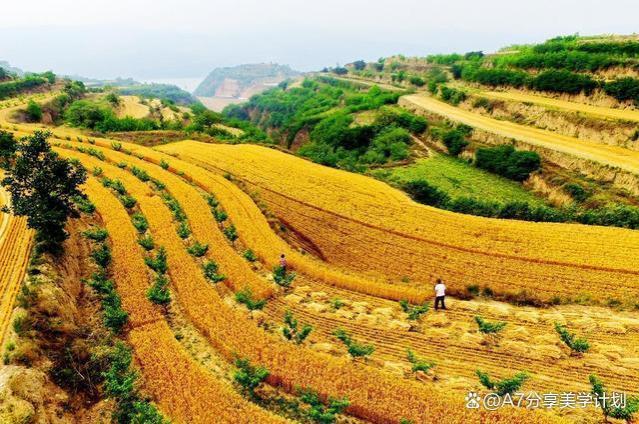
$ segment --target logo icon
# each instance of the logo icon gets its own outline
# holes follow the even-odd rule
[[[472,391],[470,391],[466,396],[465,398],[466,402],[466,408],[471,409],[479,409],[480,407],[480,397],[476,392]]]

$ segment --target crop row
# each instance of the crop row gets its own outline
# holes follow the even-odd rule
[[[364,176],[321,166],[275,150],[253,145],[216,145],[185,141],[162,146],[157,149],[168,153],[179,154],[181,158],[209,163],[265,191],[271,191],[334,214],[421,240],[452,245],[478,252],[490,251],[497,255],[514,256],[552,263],[557,262],[625,269],[633,269],[633,254],[639,252],[639,235],[629,230],[568,224],[536,223],[482,218],[439,210],[414,203],[403,193],[383,183]],[[622,244],[628,251],[610,251],[609,245]]]
[[[228,385],[217,379],[194,362],[180,345],[159,311],[146,300],[145,292],[149,285],[141,248],[136,244],[137,235],[128,215],[118,200],[91,177],[85,185],[85,191],[96,206],[112,241],[112,248],[114,277],[125,308],[129,312],[133,326],[127,337],[134,351],[144,378],[144,385],[164,412],[176,422],[187,423],[231,422],[250,423],[253,417],[260,422],[284,422],[282,420],[246,401]],[[81,158],[87,166],[95,165],[99,162],[92,158]]]
[[[202,168],[150,149],[123,143],[124,148],[129,148],[134,152],[131,156],[124,153],[111,152],[107,149],[91,148],[103,152],[108,160],[114,159],[131,162],[150,171],[149,165],[143,166],[144,161],[165,165],[170,170],[181,175],[218,199],[226,209],[232,221],[237,227],[241,240],[255,252],[261,261],[271,268],[277,265],[277,257],[279,253],[286,253],[289,264],[296,270],[317,279],[336,286],[394,300],[407,299],[413,302],[422,302],[429,296],[427,292],[409,287],[393,285],[372,277],[346,271],[301,254],[293,249],[273,232],[264,216],[251,198],[231,182],[219,175],[209,172]],[[62,146],[78,147],[78,143],[66,142]],[[112,148],[111,144],[98,141],[97,145]],[[160,170],[156,167],[152,174],[157,176]],[[255,290],[258,296],[261,291]],[[141,161],[137,156],[143,157]]]
[[[2,344],[11,320],[11,315],[14,303],[26,271],[29,260],[31,247],[33,238],[33,232],[27,228],[26,222],[26,218],[9,217],[4,230],[4,234],[0,235],[0,345]]]
[[[587,389],[589,372],[601,375],[615,388],[629,392],[637,391],[632,370],[623,368],[623,364],[607,360],[602,363],[597,360],[589,361],[587,357],[580,361],[570,358],[556,359],[550,362],[548,357],[540,357],[536,353],[532,334],[526,345],[504,343],[504,348],[491,348],[483,346],[474,338],[464,339],[459,336],[454,328],[462,328],[468,323],[472,322],[472,316],[460,317],[466,321],[451,318],[444,333],[440,328],[428,329],[423,333],[392,329],[385,329],[383,325],[371,325],[343,318],[314,313],[303,307],[293,307],[287,304],[279,304],[266,310],[273,320],[280,321],[285,310],[291,310],[301,322],[312,325],[315,331],[325,340],[336,343],[333,333],[338,328],[343,328],[356,339],[371,344],[376,348],[373,356],[378,359],[382,358],[401,363],[406,360],[406,349],[410,347],[426,358],[434,360],[437,364],[437,375],[457,378],[462,376],[474,380],[474,371],[478,368],[489,371],[496,375],[512,373],[524,370],[534,373],[534,377],[526,387],[537,390],[541,393],[559,389],[577,391]],[[547,324],[547,331],[542,333],[543,339],[558,340],[552,324]],[[515,346],[517,350],[509,350],[508,346]],[[423,326],[428,327],[430,322],[426,321]]]
[[[216,263],[224,263],[219,272],[227,276],[226,281],[234,291],[249,289],[253,295],[259,298],[268,298],[272,293],[272,287],[261,279],[247,267],[246,263],[228,243],[226,238],[221,232],[210,211],[206,200],[197,189],[176,175],[158,166],[133,156],[122,152],[101,148],[91,147],[91,149],[104,157],[107,162],[132,169],[143,170],[150,178],[161,183],[168,192],[182,208],[193,236],[201,244],[213,247],[207,250],[205,256]],[[69,142],[63,145],[73,146],[77,148],[83,148],[79,143]],[[126,178],[131,179],[131,174]]]

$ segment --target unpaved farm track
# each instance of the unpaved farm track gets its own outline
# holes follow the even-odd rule
[[[527,143],[531,145],[559,152],[583,159],[592,161],[629,172],[635,175],[639,175],[639,152],[630,150],[615,146],[599,144],[595,142],[581,140],[549,131],[529,127],[484,116],[452,106],[446,103],[425,95],[416,94],[400,97],[400,105],[421,109],[427,112],[441,116],[508,139],[513,139]]]
[[[489,99],[494,99],[526,103],[531,103],[542,106],[566,111],[582,113],[596,117],[610,119],[639,122],[639,110],[627,109],[620,109],[597,106],[576,102],[563,100],[542,96],[512,91],[485,91],[478,94]]]

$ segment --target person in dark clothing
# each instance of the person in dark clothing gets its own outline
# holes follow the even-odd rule
[[[441,279],[438,279],[436,285],[434,286],[435,294],[435,310],[439,310],[439,306],[441,303],[441,308],[445,310],[447,309],[445,305],[445,295],[446,287],[444,283],[443,283]]]

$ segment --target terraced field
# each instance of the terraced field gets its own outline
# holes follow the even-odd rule
[[[120,96],[120,105],[118,108],[118,116],[121,117],[130,116],[134,118],[144,118],[148,116],[150,112],[149,106],[141,103],[139,98],[136,96]]]
[[[626,149],[616,146],[607,145],[581,140],[544,130],[529,127],[502,120],[494,119],[461,109],[426,95],[416,94],[402,97],[400,103],[407,106],[424,110],[473,127],[494,134],[510,139],[520,140],[531,145],[563,153],[575,157],[627,171],[635,175],[639,174],[639,152]]]
[[[255,146],[206,145],[188,141],[160,147],[162,151],[178,154],[181,158],[222,173],[227,172],[251,185],[273,213],[294,230],[301,233],[314,243],[328,262],[363,273],[375,273],[378,278],[388,277],[405,287],[399,280],[408,278],[415,287],[428,287],[437,278],[443,278],[451,287],[460,291],[472,284],[487,286],[497,292],[512,293],[524,290],[546,300],[556,296],[565,297],[580,295],[604,302],[610,298],[623,299],[636,297],[638,276],[633,257],[639,249],[639,235],[634,231],[576,225],[532,223],[494,220],[456,214],[415,204],[402,193],[370,178],[323,167],[273,150]],[[621,241],[625,249],[611,251],[608,246]]]
[[[550,300],[554,297],[604,304],[612,299],[627,304],[639,296],[639,272],[635,267],[639,246],[639,234],[629,230],[561,224],[541,224],[470,217],[415,204],[404,194],[376,180],[316,165],[269,148],[246,145],[214,145],[185,141],[153,149],[97,137],[87,137],[74,129],[56,128],[52,142],[60,156],[77,159],[90,171],[100,168],[100,176],[91,176],[84,187],[108,231],[113,256],[112,275],[130,318],[127,340],[134,352],[146,392],[173,423],[241,422],[282,422],[287,421],[241,396],[235,387],[201,364],[174,331],[173,313],[189,323],[210,350],[215,351],[228,368],[238,355],[269,369],[268,384],[283,393],[306,387],[316,390],[322,398],[347,396],[350,402],[346,413],[361,422],[394,423],[401,421],[454,423],[471,422],[532,423],[585,421],[593,410],[550,414],[518,408],[475,411],[464,408],[464,394],[480,388],[474,371],[478,368],[502,378],[527,369],[531,374],[526,391],[588,391],[588,373],[602,376],[610,389],[637,393],[639,315],[633,311],[622,312],[603,307],[568,305],[546,308],[522,307],[490,300],[449,300],[447,313],[427,312],[421,322],[409,320],[396,301],[404,299],[419,303],[431,300],[433,280],[443,277],[452,292],[465,292],[468,285],[491,288],[497,294],[525,295]],[[173,310],[170,314],[146,299],[152,282],[131,216],[113,192],[100,184],[103,177],[119,180],[148,222],[148,234],[166,250]],[[286,310],[315,328],[306,344],[296,345],[282,339],[280,326]],[[592,350],[580,358],[571,356],[552,328],[557,321],[590,340]],[[357,340],[375,345],[376,350],[368,361],[351,359],[332,333],[341,326]],[[282,252],[298,275],[291,290],[284,290],[274,284],[270,273]],[[318,257],[293,249],[270,226],[282,224],[314,246]],[[409,347],[426,359],[436,361],[435,373],[419,376],[411,373],[405,350]],[[507,324],[497,343],[479,333],[473,319],[477,315]],[[234,293],[247,289],[267,303],[263,312],[250,312],[234,300]],[[226,279],[216,284],[205,278],[202,265],[207,261],[215,262]],[[229,216],[223,223],[217,223],[210,205],[214,203]],[[196,241],[209,247],[200,258],[188,251]],[[238,241],[231,243],[222,232],[232,224],[237,229]],[[258,259],[251,264],[240,255],[249,247]],[[18,124],[18,135],[30,133],[36,126]],[[182,222],[187,224],[191,234],[183,238],[177,233]],[[5,256],[0,232],[0,266]],[[184,217],[176,219],[176,203]]]
[[[90,179],[84,189],[95,204],[109,232],[112,243],[114,277],[125,308],[129,314],[132,327],[129,333],[129,340],[142,370],[146,389],[150,391],[161,410],[176,422],[189,423],[207,423],[217,420],[244,422],[253,422],[251,416],[263,422],[285,422],[270,414],[266,413],[242,398],[232,388],[210,374],[193,361],[177,340],[159,310],[146,299],[145,294],[150,282],[144,267],[144,258],[141,247],[136,244],[137,236],[129,217],[120,202],[94,179]]]
[[[603,308],[588,308],[580,306],[564,306],[546,310],[514,306],[492,301],[466,301],[452,300],[446,313],[429,312],[419,324],[408,320],[397,303],[361,294],[356,294],[324,285],[302,278],[292,293],[269,304],[267,314],[276,322],[280,321],[286,310],[290,310],[303,323],[312,325],[316,330],[314,337],[318,349],[338,352],[342,349],[332,334],[336,328],[345,328],[357,339],[374,345],[376,349],[373,357],[387,369],[399,372],[406,372],[406,348],[412,348],[421,356],[435,362],[438,384],[456,392],[476,385],[475,370],[479,368],[495,375],[511,375],[526,369],[534,375],[525,388],[539,392],[570,390],[577,392],[588,390],[587,374],[592,373],[602,376],[619,390],[636,392],[635,382],[638,371],[639,357],[635,341],[639,327],[639,321],[636,314],[613,313]],[[580,359],[571,358],[558,338],[553,326],[555,322],[564,323],[593,342],[593,352]],[[490,343],[478,330],[473,318],[478,315],[491,321],[507,323],[503,336],[496,345]],[[335,299],[340,299],[341,305],[337,310],[333,305]]]
[[[158,244],[167,248],[171,281],[179,302],[192,322],[220,352],[230,358],[236,353],[268,367],[271,372],[270,383],[291,390],[295,387],[311,387],[326,395],[338,394],[347,396],[351,401],[349,412],[362,418],[379,422],[392,422],[398,415],[421,422],[433,416],[443,416],[451,402],[460,402],[428,386],[423,386],[410,381],[398,381],[374,368],[300,348],[282,342],[259,329],[239,311],[229,307],[216,289],[206,282],[194,259],[187,254],[185,247],[173,229],[171,214],[158,196],[148,195],[149,186],[119,168],[80,153],[60,151],[66,156],[79,158],[87,167],[101,166],[106,176],[119,179],[138,200],[141,211],[148,219],[151,233]],[[449,416],[451,422],[467,419],[463,408],[454,408],[460,411]],[[155,174],[163,183],[168,183],[167,175],[159,167]],[[513,423],[527,414],[510,411],[503,417],[513,416]],[[189,186],[185,181],[178,183],[171,190],[187,190]],[[528,419],[545,421],[545,416],[533,414]],[[192,208],[197,209],[197,204],[183,204],[185,212]],[[228,259],[219,265],[225,268]]]
[[[483,367],[496,373],[503,372],[504,360],[512,349],[516,349],[521,357],[506,367],[512,372],[516,372],[518,365],[537,370],[535,388],[558,388],[568,383],[576,390],[583,390],[586,386],[582,371],[584,366],[613,382],[616,388],[632,390],[633,377],[626,378],[634,372],[632,355],[637,355],[633,342],[637,320],[628,316],[611,318],[604,310],[600,315],[587,313],[585,308],[539,314],[532,309],[524,310],[498,305],[483,305],[472,302],[455,303],[454,308],[461,311],[446,316],[443,321],[438,317],[428,318],[425,325],[435,327],[435,332],[420,334],[398,332],[396,327],[384,332],[382,325],[374,320],[369,322],[357,320],[353,322],[352,317],[324,317],[314,309],[278,300],[268,314],[275,320],[279,319],[286,308],[292,308],[301,318],[313,324],[324,338],[330,338],[332,330],[340,326],[348,329],[362,338],[380,345],[380,356],[396,363],[404,359],[405,352],[402,346],[411,346],[431,356],[441,357],[443,350],[446,358],[441,365],[442,378],[448,379],[455,388],[472,384],[472,369],[460,373],[459,362],[453,358],[479,355],[485,359],[476,361]],[[552,329],[553,321],[564,322],[580,322],[578,328],[596,339],[597,349],[585,362],[575,363],[565,356]],[[492,352],[481,347],[482,340],[472,328],[472,316],[477,312],[491,319],[502,319],[508,316],[512,330],[502,344],[504,348],[501,352]],[[392,303],[382,303],[377,299],[331,288],[321,283],[313,283],[334,297],[346,298],[353,302],[367,301],[378,308],[397,309]],[[228,211],[240,209],[232,197],[220,196],[221,190],[214,185],[214,192],[223,204],[235,206]],[[115,155],[107,149],[101,149],[114,161],[125,158],[125,154]],[[193,172],[197,167],[186,168],[186,177],[196,174],[206,175],[203,171]],[[163,158],[172,161],[171,167],[180,170],[179,160],[168,157]],[[540,344],[529,348],[524,341],[533,338]],[[233,188],[232,183],[218,176],[218,182]],[[143,161],[129,156],[129,161],[142,166]],[[139,156],[143,150],[153,156],[160,157],[145,149],[136,149]],[[250,227],[244,227],[241,232],[253,232]],[[548,360],[554,360],[552,368],[546,365]],[[627,354],[627,361],[616,361]],[[451,350],[459,350],[459,354],[453,354]]]

